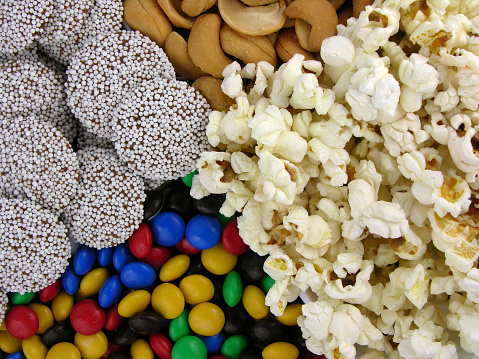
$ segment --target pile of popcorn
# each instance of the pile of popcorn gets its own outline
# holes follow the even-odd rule
[[[241,237],[256,252],[267,257],[264,268],[276,282],[265,298],[273,314],[281,315],[288,302],[294,301],[302,291],[312,293],[316,299],[304,305],[299,322],[309,350],[332,359],[356,358],[358,345],[363,346],[361,358],[457,358],[456,345],[449,338],[449,333],[458,332],[461,348],[479,356],[479,245],[476,237],[479,229],[479,79],[479,0],[378,0],[357,18],[350,18],[346,26],[338,25],[338,35],[323,41],[319,60],[305,60],[299,53],[278,69],[265,62],[243,66],[233,62],[223,70],[222,90],[237,102],[226,112],[212,111],[207,129],[208,142],[216,149],[200,155],[191,191],[192,197],[201,198],[211,193],[227,193],[221,212],[228,217],[241,211],[238,223]]]

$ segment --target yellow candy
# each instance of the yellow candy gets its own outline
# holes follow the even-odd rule
[[[105,268],[96,268],[91,271],[85,275],[81,281],[80,285],[80,289],[82,293],[88,297],[89,296],[95,295],[99,293],[101,288],[106,280],[107,280],[109,276],[109,271]]]
[[[235,266],[238,260],[238,256],[231,253],[226,250],[223,245],[221,240],[217,245],[209,249],[203,250],[201,254],[201,261],[204,267],[210,272],[217,275],[224,275],[230,272]]]
[[[205,302],[199,304],[192,308],[189,314],[188,318],[188,322],[192,330],[196,333],[200,335],[208,336],[212,336],[217,334],[223,329],[225,322],[225,317],[224,313],[218,305],[209,302]]]
[[[262,354],[263,359],[279,359],[277,358],[286,359],[294,359],[298,358],[299,354],[299,350],[292,344],[285,342],[278,342],[270,344],[263,349]]]
[[[252,285],[248,285],[244,290],[242,298],[242,302],[244,307],[251,317],[257,320],[264,318],[268,315],[269,311],[268,307],[265,303],[265,295],[263,291],[259,287]]]
[[[137,313],[144,311],[150,303],[151,296],[149,292],[145,290],[136,290],[126,295],[119,303],[118,308],[118,312],[121,316],[126,317],[130,317]]]
[[[68,319],[74,304],[74,298],[70,295],[63,291],[62,291],[52,300],[52,312],[54,317],[57,322],[62,321]]]
[[[0,325],[0,331],[6,330],[6,327],[4,319]],[[8,311],[7,309],[6,313]]]
[[[163,283],[155,288],[152,294],[152,306],[155,311],[166,319],[173,319],[179,316],[183,312],[185,305],[185,300],[183,294],[180,289],[176,286],[172,284],[168,283]]]
[[[81,355],[79,350],[76,346],[71,343],[66,342],[62,342],[57,344],[50,348],[47,354],[46,359],[81,359]]]
[[[170,282],[177,279],[183,275],[189,267],[190,263],[190,256],[183,254],[172,257],[168,260],[161,268],[159,275],[160,280],[163,282]]]
[[[202,275],[197,274],[193,274],[182,279],[179,284],[179,288],[183,294],[185,299],[186,303],[194,305],[211,300],[213,298],[215,290],[214,286],[210,279]]]
[[[146,340],[142,339],[137,339],[131,346],[130,351],[130,355],[132,359],[154,359],[154,354],[152,349]]]
[[[54,323],[54,319],[52,311],[45,305],[37,303],[32,303],[28,305],[30,306],[29,307],[34,310],[38,317],[39,321],[39,325],[38,329],[36,333],[39,334],[44,334],[47,329],[51,327]]]
[[[80,288],[79,288],[75,294],[74,295],[75,302],[78,302],[88,297],[87,296],[85,293],[84,294]]]
[[[285,309],[283,315],[275,318],[281,323],[286,326],[293,326],[297,325],[297,320],[298,316],[302,315],[302,304],[289,304]]]
[[[105,334],[101,330],[95,334],[91,335],[83,335],[79,333],[76,333],[74,339],[74,344],[79,350],[82,358],[87,359],[98,359],[106,353],[108,346],[108,340]]]
[[[45,359],[48,349],[43,343],[40,336],[34,335],[29,338],[22,341],[22,348],[24,355],[27,359]]]
[[[22,340],[18,339],[14,337],[9,333],[5,330],[6,331],[0,331],[0,349],[6,353],[11,354],[21,350],[22,346]]]

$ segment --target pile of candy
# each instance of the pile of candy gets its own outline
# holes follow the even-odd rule
[[[145,220],[125,244],[98,250],[82,245],[77,248],[70,264],[60,279],[38,293],[13,293],[10,297],[11,306],[0,331],[0,358],[55,359],[65,358],[72,359],[124,358],[143,359],[158,357],[165,359],[208,358],[212,359],[295,358],[313,358],[306,349],[296,319],[301,313],[301,303],[290,304],[282,317],[273,317],[265,303],[265,294],[274,282],[263,270],[264,259],[248,249],[239,236],[235,217],[226,218],[217,212],[224,199],[223,195],[213,195],[203,200],[193,200],[189,195],[189,187],[176,180],[149,194],[145,209]]]

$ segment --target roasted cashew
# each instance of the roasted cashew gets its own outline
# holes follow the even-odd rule
[[[182,0],[181,5],[182,10],[188,15],[192,17],[195,17],[199,15],[209,9],[216,4],[216,0]]]
[[[224,94],[221,87],[222,80],[215,78],[211,76],[204,76],[197,79],[192,85],[195,89],[203,95],[213,110],[223,111],[227,111],[234,103],[235,105],[235,100]]]
[[[182,10],[181,5],[181,0],[156,0],[169,19],[173,25],[180,28],[191,29],[195,19],[189,16]]]
[[[164,50],[170,61],[175,69],[176,73],[190,80],[195,80],[200,77],[207,75],[199,67],[194,64],[190,57],[188,53],[188,47],[187,43],[183,37],[176,32],[171,32],[166,41]]]
[[[366,6],[371,5],[374,3],[374,0],[354,0],[352,1],[353,5],[353,16],[357,18],[359,17],[360,13],[364,10]]]
[[[306,60],[315,60],[314,56],[308,51],[303,49],[300,44],[297,37],[294,29],[288,29],[281,32],[276,42],[275,47],[276,52],[282,61],[287,62],[297,53],[304,55]]]

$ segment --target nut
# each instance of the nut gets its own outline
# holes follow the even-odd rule
[[[181,0],[156,0],[173,25],[180,28],[191,29],[195,20],[195,19],[189,16],[182,10],[181,5]]]
[[[336,11],[345,3],[345,0],[329,0],[329,1],[333,6]]]
[[[157,43],[161,47],[163,47],[167,38],[172,31],[172,27],[170,22],[156,0],[125,0],[123,4],[124,10],[124,20],[132,29],[137,30]]]
[[[192,85],[207,101],[213,110],[223,111],[227,111],[231,106],[235,104],[235,100],[224,94],[221,88],[222,81],[218,79],[211,76],[204,76],[197,79]]]
[[[264,6],[248,6],[237,0],[218,0],[218,6],[222,19],[234,29],[244,34],[255,36],[266,35],[280,30],[283,26],[286,19],[285,11],[286,7],[281,0],[280,1]]]
[[[280,0],[241,0],[242,3],[249,6],[262,6],[271,4],[276,2]]]
[[[240,60],[244,63],[257,63],[261,61],[266,61],[276,67],[277,62],[276,53],[274,47],[267,36],[252,36],[240,33],[232,28],[224,22],[220,31],[220,43],[224,52]]]
[[[295,29],[299,42],[303,48],[314,53],[320,51],[322,41],[337,34],[336,27],[338,23],[338,18],[335,10],[332,4],[326,0],[295,0],[286,8],[286,15],[295,19]]]
[[[338,24],[340,24],[346,26],[347,26],[347,20],[352,17],[353,17],[353,7],[349,6],[350,7],[343,8],[338,14]]]
[[[207,75],[199,67],[194,64],[190,57],[188,53],[188,47],[187,43],[183,37],[176,32],[171,32],[166,41],[165,46],[165,52],[173,66],[175,70],[179,75],[184,77],[190,80],[195,80],[200,77]]]
[[[282,61],[287,62],[292,58],[294,54],[298,53],[304,55],[306,60],[315,60],[314,56],[308,51],[303,49],[300,44],[297,37],[294,29],[288,29],[281,32],[276,42],[275,47],[276,52]]]
[[[353,5],[353,16],[357,18],[359,17],[360,13],[364,10],[366,6],[371,5],[374,3],[374,0],[354,0],[352,1]]]
[[[181,7],[185,14],[189,15],[187,16],[195,17],[199,15],[209,9],[216,4],[216,0],[183,0],[181,3]]]
[[[221,18],[218,14],[211,13],[201,15],[196,19],[191,30],[188,41],[188,52],[191,59],[195,65],[201,68],[201,70],[218,78],[222,78],[222,72],[224,68],[232,62],[224,53],[221,47],[219,35],[221,24]]]

